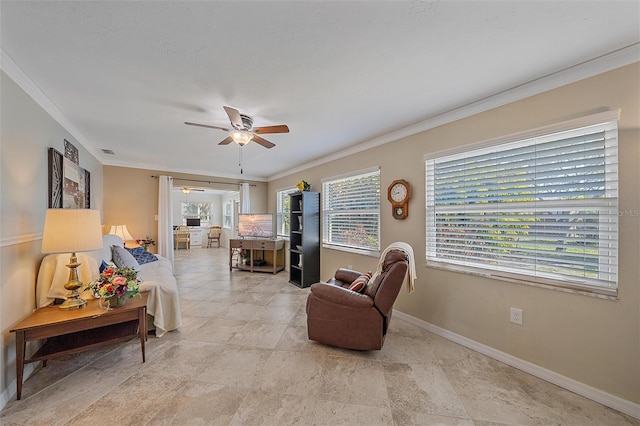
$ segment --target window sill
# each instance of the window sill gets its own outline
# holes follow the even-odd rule
[[[357,254],[374,257],[380,257],[380,251],[376,250],[361,249],[350,247],[323,243],[322,246],[323,249],[328,249],[347,252]]]
[[[540,279],[535,277],[521,278],[510,276],[500,271],[484,270],[484,269],[460,266],[431,261],[427,261],[426,267],[454,272],[502,281],[514,283],[579,295],[588,296],[600,299],[615,301],[619,300],[617,290],[612,290],[596,288],[583,288],[576,284],[559,282],[553,283],[545,282]]]

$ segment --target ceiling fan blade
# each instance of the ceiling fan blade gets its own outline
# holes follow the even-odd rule
[[[259,136],[255,134],[254,133],[252,140],[253,141],[261,145],[266,148],[272,148],[276,145],[271,142],[266,140]]]
[[[256,133],[256,134],[279,133],[288,133],[289,129],[287,125],[272,125],[274,126],[270,126],[256,127],[252,128],[252,132]]]
[[[229,129],[217,126],[202,124],[190,122],[185,122],[186,125],[202,127],[209,128],[217,129],[229,132]]]
[[[230,144],[233,140],[230,136],[229,136],[219,143],[219,145],[226,145]]]
[[[223,106],[224,109],[229,117],[230,121],[234,128],[239,129],[244,129],[244,125],[239,111],[236,109],[231,107],[225,106]]]

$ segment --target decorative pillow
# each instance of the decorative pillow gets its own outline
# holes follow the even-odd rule
[[[349,287],[349,290],[355,291],[356,292],[361,293],[371,278],[372,274],[371,271],[368,272],[361,275],[353,281]]]
[[[131,268],[136,271],[140,271],[140,266],[136,259],[125,249],[119,246],[112,246],[112,258],[114,262],[118,268]]]
[[[159,260],[155,255],[147,251],[142,247],[137,247],[130,249],[125,247],[126,250],[135,258],[137,262],[141,265],[152,262]]]
[[[108,266],[108,264],[103,260],[99,268],[99,272],[102,273]]]

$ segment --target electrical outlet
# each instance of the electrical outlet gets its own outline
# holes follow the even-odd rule
[[[511,307],[510,310],[510,322],[521,325],[523,324],[523,313],[522,309],[515,308]]]

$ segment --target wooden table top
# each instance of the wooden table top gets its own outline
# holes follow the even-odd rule
[[[83,308],[71,310],[62,310],[56,305],[52,305],[36,309],[33,313],[13,327],[9,332],[16,332],[53,324],[61,324],[81,320],[87,318],[94,318],[99,316],[110,315],[137,309],[146,306],[148,292],[141,292],[141,296],[127,299],[124,307],[107,310],[99,306],[99,299],[91,299],[87,301],[87,305]]]

